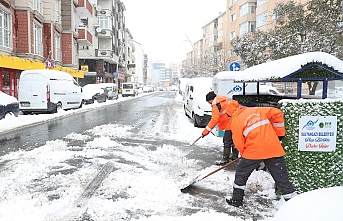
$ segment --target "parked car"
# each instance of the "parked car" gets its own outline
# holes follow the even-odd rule
[[[22,72],[19,81],[18,99],[20,106],[20,110],[23,114],[34,113],[56,113],[60,109],[68,110],[69,109],[76,109],[82,107],[82,100],[83,96],[82,89],[71,75],[65,72],[54,70],[40,69],[38,70],[28,70]]]
[[[187,81],[185,89],[184,100],[184,107],[185,115],[192,119],[195,127],[205,128],[211,118],[212,114],[212,109],[210,105],[206,101],[206,94],[212,90],[211,86],[212,84],[212,78],[204,77],[199,78],[193,78]]]
[[[138,95],[138,84],[136,83],[122,83],[122,95],[123,97],[130,96],[134,96]]]
[[[12,114],[17,117],[19,114],[19,105],[18,100],[14,97],[0,91],[0,120],[6,116],[6,114]]]
[[[118,88],[116,84],[114,83],[100,83],[99,85],[104,88],[106,88],[108,93],[108,97],[106,97],[110,100],[116,99],[116,101],[119,97],[118,96]]]
[[[143,86],[143,93],[154,92],[154,87],[151,85],[147,85]]]
[[[106,88],[104,88],[99,84],[87,84],[81,89],[83,89],[84,99],[83,97],[84,103],[85,104],[91,104],[95,102],[96,101],[99,103],[106,102],[108,96],[108,92]]]

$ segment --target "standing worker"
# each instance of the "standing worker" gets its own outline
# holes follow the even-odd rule
[[[230,100],[226,109],[228,115],[232,117],[231,128],[235,145],[242,157],[236,170],[232,198],[226,199],[227,203],[238,208],[243,205],[244,190],[245,190],[247,180],[253,171],[263,162],[267,168],[286,201],[297,195],[294,188],[288,177],[288,172],[284,158],[285,152],[280,142],[285,135],[284,119],[282,111],[273,107],[246,107],[240,106],[238,102],[234,100]]]
[[[225,110],[229,100],[229,98],[224,96],[217,95],[212,91],[206,95],[206,101],[211,105],[212,109],[212,115],[211,119],[207,125],[202,133],[202,137],[207,136],[214,127],[218,124],[218,130],[224,130],[223,143],[224,148],[223,153],[223,159],[215,163],[218,165],[223,165],[227,163],[231,160],[238,158],[238,150],[234,146],[232,139],[231,124],[231,118],[227,115]],[[231,154],[232,151],[232,156]]]

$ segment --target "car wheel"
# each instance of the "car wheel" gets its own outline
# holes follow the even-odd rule
[[[194,123],[194,127],[199,127],[199,125],[197,121],[197,116],[195,113],[193,116]]]
[[[82,108],[84,101],[85,100],[81,100],[79,107],[80,108]]]
[[[62,103],[60,102],[58,102],[56,108],[56,112],[59,112],[57,111],[62,110]]]
[[[186,117],[190,118],[188,114],[187,113],[185,106],[184,107],[184,112]]]

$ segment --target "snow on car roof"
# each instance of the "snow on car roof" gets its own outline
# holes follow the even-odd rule
[[[318,62],[324,64],[329,67],[331,67],[339,72],[343,73],[343,61],[334,56],[327,53],[321,52],[310,52],[308,53],[300,54],[276,60],[253,66],[244,70],[242,74],[237,75],[234,77],[235,81],[255,81],[272,79],[278,78],[282,78],[295,72],[301,69],[305,65],[312,62]]]
[[[1,105],[5,105],[13,103],[18,102],[16,98],[7,94],[4,93],[0,91],[0,103]]]

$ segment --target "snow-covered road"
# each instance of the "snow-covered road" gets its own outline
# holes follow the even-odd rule
[[[234,174],[234,168],[222,170],[199,182],[186,192],[179,190],[200,175],[205,175],[218,168],[210,164],[221,156],[222,139],[211,135],[199,140],[193,147],[188,146],[201,134],[203,129],[195,127],[184,114],[180,97],[173,92],[165,92],[174,94],[174,101],[167,111],[161,111],[148,132],[136,130],[135,126],[120,124],[109,124],[95,127],[81,133],[72,133],[62,139],[52,140],[30,151],[15,151],[0,157],[0,220],[11,221],[30,220],[34,221],[59,220],[87,220],[98,221],[121,220],[168,220],[197,220],[269,220],[275,214],[278,207],[283,204],[283,200],[275,200],[273,181],[268,173],[261,171],[255,171],[249,180],[246,201],[247,206],[244,210],[232,208],[225,203],[225,196],[231,193]],[[156,138],[166,141],[163,145],[157,145]]]

